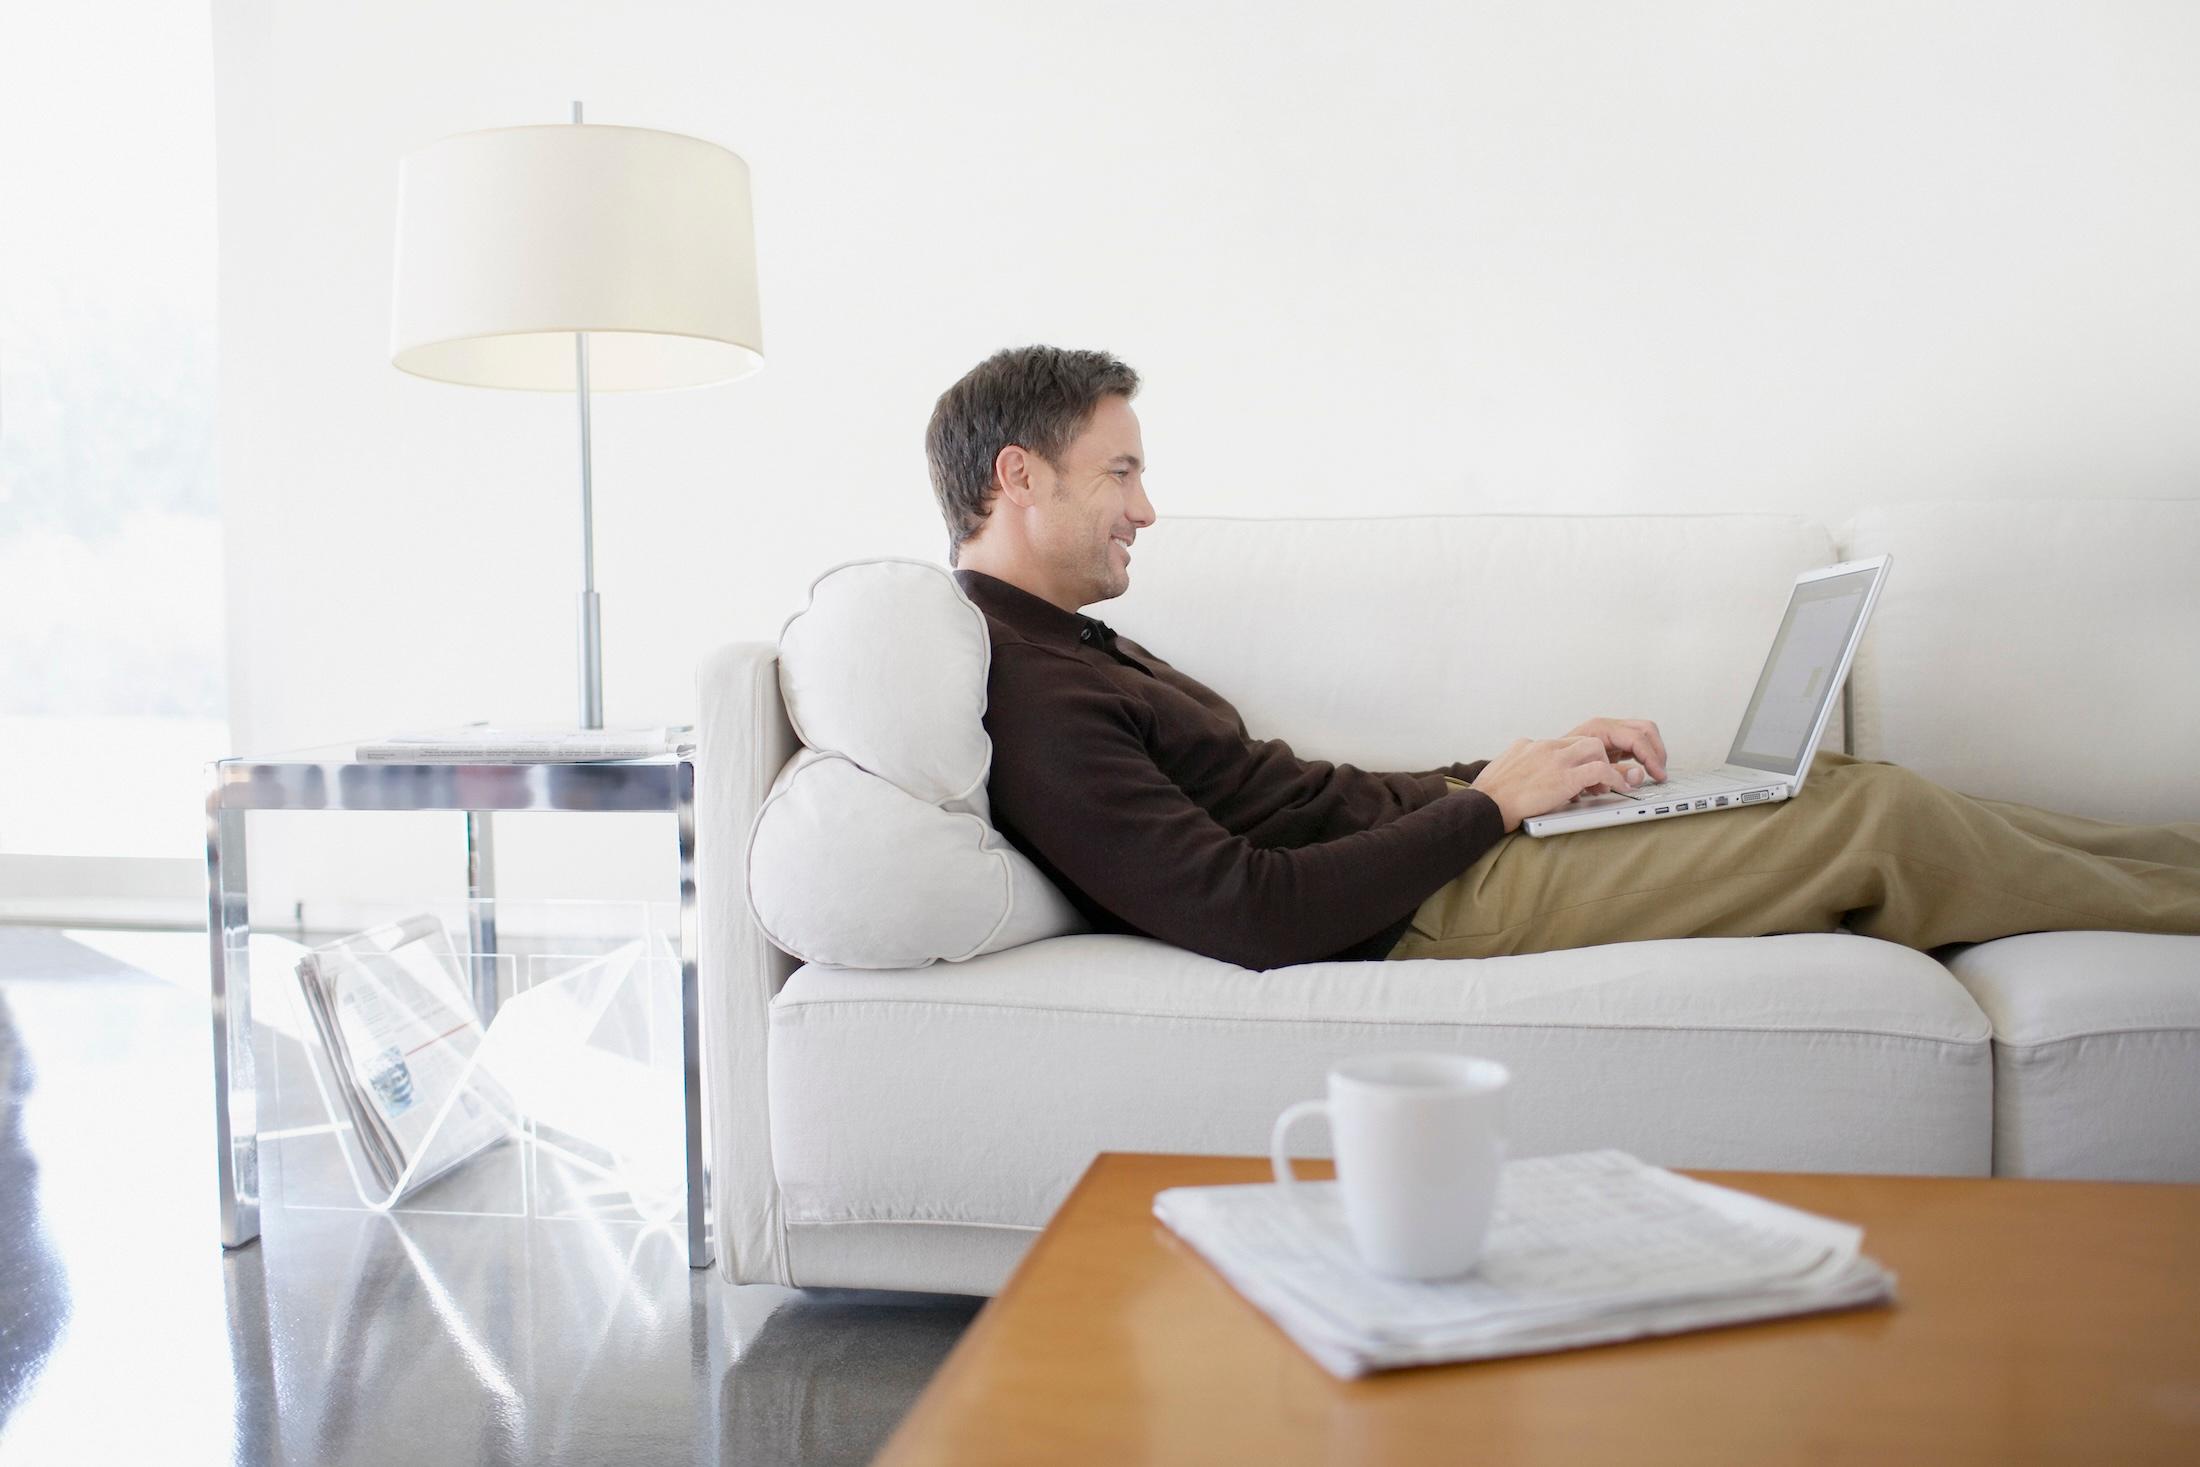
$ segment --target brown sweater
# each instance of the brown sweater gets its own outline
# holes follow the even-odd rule
[[[1506,835],[1498,805],[1482,792],[1450,789],[1445,776],[1472,782],[1487,760],[1416,773],[1382,773],[1296,757],[1283,741],[1253,739],[1228,701],[1092,618],[1067,611],[995,578],[963,569],[956,579],[988,618],[992,649],[985,723],[995,748],[989,787],[994,824],[1070,896],[1099,931],[1137,933],[1248,968],[1387,956],[1422,900],[1468,867]]]

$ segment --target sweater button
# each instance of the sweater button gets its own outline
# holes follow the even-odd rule
[[[1089,627],[1080,631],[1080,640],[1087,643],[1091,642],[1093,638],[1093,632]]]

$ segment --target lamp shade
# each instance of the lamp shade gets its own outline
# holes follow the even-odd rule
[[[544,391],[576,390],[574,332],[588,332],[590,391],[625,391],[690,387],[735,380],[763,365],[749,176],[745,160],[721,146],[690,136],[633,127],[572,124],[491,129],[447,137],[413,152],[400,165],[390,357],[399,370],[445,382]]]

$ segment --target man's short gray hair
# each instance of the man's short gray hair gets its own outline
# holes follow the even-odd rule
[[[1035,346],[1004,349],[979,364],[939,397],[928,426],[926,444],[931,481],[948,530],[950,564],[956,563],[961,546],[980,531],[991,507],[995,463],[1002,448],[1016,444],[1060,470],[1062,454],[1088,423],[1103,397],[1114,393],[1130,400],[1140,387],[1137,372],[1107,352]]]

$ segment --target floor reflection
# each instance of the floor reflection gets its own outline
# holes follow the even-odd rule
[[[720,1430],[727,1462],[868,1462],[892,1433],[972,1317],[980,1301],[952,1296],[833,1295],[817,1290],[775,1310],[721,1381]]]
[[[0,994],[0,1432],[35,1384],[70,1315],[70,1298],[67,1277],[39,1224],[39,1167],[23,1138],[22,1103],[33,1087],[34,1076],[16,1032],[4,994]]]
[[[224,1254],[217,1240],[203,937],[177,933],[173,957],[154,962],[140,934],[126,964],[53,931],[0,929],[0,1461],[343,1462],[868,1462],[982,1302],[953,1297],[727,1287],[715,1273],[687,1269],[680,1223],[368,1212],[337,1207],[287,1208],[271,1180],[260,1243]]]

